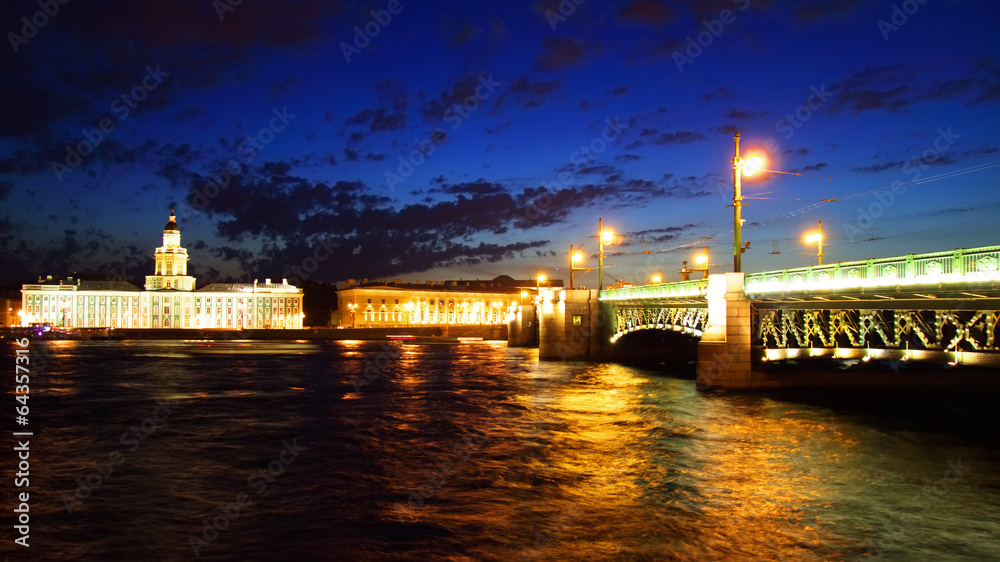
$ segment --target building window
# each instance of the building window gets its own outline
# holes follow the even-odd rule
[[[573,315],[572,317],[572,321],[573,325],[581,325],[582,323],[582,316],[578,315]]]

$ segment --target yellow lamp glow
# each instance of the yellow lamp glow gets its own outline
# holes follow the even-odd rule
[[[546,280],[547,279],[545,275],[543,273],[541,276],[540,274],[537,278],[538,283],[544,283]]]
[[[601,232],[601,238],[604,243],[609,243],[613,240],[613,236],[614,236],[613,232],[609,230],[605,230]]]
[[[573,262],[577,262],[582,261],[583,257],[582,253],[576,253],[572,256],[572,260]]]
[[[742,170],[744,175],[749,176],[763,169],[764,163],[763,159],[755,154],[742,161]]]
[[[813,233],[806,236],[805,241],[807,243],[815,243],[819,242],[823,240],[822,234],[818,233]]]
[[[528,293],[526,291],[522,291],[521,294],[521,296],[522,298],[527,297]]]
[[[707,256],[703,254],[696,256],[695,261],[696,263],[701,264],[706,263],[708,260],[708,256]]]

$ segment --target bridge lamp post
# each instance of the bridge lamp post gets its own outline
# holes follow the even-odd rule
[[[604,291],[603,276],[603,270],[604,244],[609,244],[613,241],[614,237],[613,231],[603,229],[603,219],[599,217],[599,229],[598,233],[599,247],[599,276],[598,297],[603,289]]]
[[[538,273],[538,271],[536,268],[536,298],[540,303],[540,288],[543,283],[548,279],[545,274]]]
[[[582,253],[578,252],[574,252],[574,247],[572,244],[570,247],[570,269],[569,267],[570,275],[570,290],[574,289],[574,271],[581,271],[586,269],[584,268],[578,268],[573,265],[576,263],[582,261],[583,257],[584,257]]]
[[[709,274],[709,266],[710,260],[708,251],[708,247],[703,247],[703,253],[695,257],[695,263],[701,266],[700,268],[704,271],[705,278],[707,278]]]
[[[732,161],[734,173],[734,196],[733,200],[734,216],[734,272],[741,273],[741,256],[749,247],[749,243],[743,244],[741,240],[741,228],[744,221],[741,217],[742,196],[741,191],[741,175],[751,176],[758,171],[763,170],[764,163],[762,158],[754,154],[745,159],[740,157],[739,143],[740,135],[737,131],[734,136],[735,146],[735,154]]]
[[[815,242],[817,245],[817,253],[818,265],[823,265],[823,255],[822,244],[823,240],[822,227],[822,222],[818,220],[818,229],[816,232],[808,234],[805,238],[805,242],[810,244]]]

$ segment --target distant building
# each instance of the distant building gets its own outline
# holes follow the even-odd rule
[[[519,280],[503,275],[491,280],[452,280],[440,282],[405,283],[401,280],[357,283],[350,279],[346,288],[338,291],[338,327],[389,327],[435,325],[489,325],[506,323],[507,315],[523,303],[530,303],[536,296],[536,280]],[[545,281],[542,287],[563,287],[562,280]]]
[[[303,291],[284,280],[273,284],[269,278],[262,283],[218,283],[196,290],[196,278],[187,275],[188,250],[180,246],[180,231],[172,211],[163,233],[163,245],[154,251],[154,274],[146,277],[145,291],[126,281],[88,281],[47,277],[34,284],[22,285],[22,325],[41,323],[69,327],[144,328],[163,328],[290,329],[302,327],[303,311]]]
[[[4,298],[0,298],[0,327],[15,326],[20,324],[20,318],[18,315],[21,309],[21,304],[19,300]]]

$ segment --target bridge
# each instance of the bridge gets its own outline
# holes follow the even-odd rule
[[[1000,367],[1000,345],[997,328],[1000,317],[1000,245],[976,248],[855,261],[756,273],[720,273],[703,279],[601,291],[541,290],[535,309],[519,312],[508,330],[513,346],[525,332],[524,326],[537,317],[539,353],[541,359],[603,359],[611,356],[620,339],[632,333],[654,330],[675,332],[689,338],[688,348],[697,345],[697,381],[700,388],[755,388],[787,385],[763,363],[815,359],[940,363]]]

